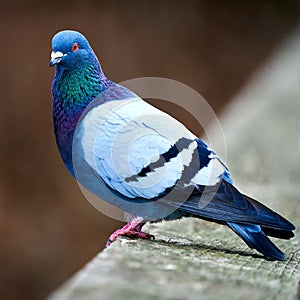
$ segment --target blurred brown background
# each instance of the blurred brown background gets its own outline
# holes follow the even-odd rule
[[[87,1],[56,1],[46,2],[30,0],[26,2],[8,1],[1,3],[0,20],[1,43],[0,48],[1,65],[0,82],[1,115],[0,138],[1,142],[0,169],[0,299],[42,299],[77,270],[103,247],[108,235],[121,224],[104,216],[94,209],[80,192],[76,182],[66,171],[57,151],[52,130],[50,89],[53,72],[48,66],[52,34],[63,29],[77,29],[87,36],[96,52],[108,77],[117,82],[141,76],[162,76],[185,83],[199,92],[207,99],[218,114],[230,98],[242,85],[250,74],[268,57],[272,51],[289,33],[298,22],[300,1],[257,1],[246,5],[241,1]],[[189,117],[176,109],[164,107],[182,119]]]

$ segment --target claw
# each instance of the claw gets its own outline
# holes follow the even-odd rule
[[[125,236],[134,238],[138,237],[139,238],[146,239],[155,240],[155,236],[148,233],[142,232],[141,230],[143,226],[146,222],[144,221],[139,218],[135,218],[124,226],[124,227],[116,231],[112,234],[111,235],[108,240],[105,247],[109,247],[119,236]]]

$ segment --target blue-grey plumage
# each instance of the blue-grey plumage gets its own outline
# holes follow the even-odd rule
[[[136,236],[143,238],[153,238],[140,230],[147,221],[169,220],[184,217],[195,217],[227,225],[245,241],[250,247],[254,248],[270,259],[284,260],[284,255],[269,239],[266,235],[287,239],[293,237],[294,226],[288,221],[262,204],[242,194],[234,187],[229,171],[214,152],[182,124],[167,114],[151,106],[131,91],[107,79],[102,70],[93,50],[83,35],[74,31],[62,31],[55,35],[52,42],[53,50],[50,65],[57,65],[52,87],[53,101],[53,114],[55,133],[57,144],[65,164],[70,172],[80,183],[97,196],[129,213],[133,218],[125,227],[112,235],[108,244],[121,235]]]

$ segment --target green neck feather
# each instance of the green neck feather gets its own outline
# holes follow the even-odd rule
[[[54,103],[52,104],[55,106],[60,106],[69,116],[73,114],[83,110],[89,103],[92,100],[101,92],[109,86],[111,82],[106,78],[101,69],[96,67],[93,64],[79,69],[79,68],[71,70],[63,70],[57,69],[56,72],[52,90],[53,94]]]

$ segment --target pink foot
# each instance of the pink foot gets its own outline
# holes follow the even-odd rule
[[[152,235],[141,231],[142,227],[147,223],[140,218],[134,218],[133,220],[128,223],[122,228],[116,231],[112,234],[111,235],[108,240],[105,247],[109,247],[119,236],[136,237],[144,239],[154,239],[156,238]]]

